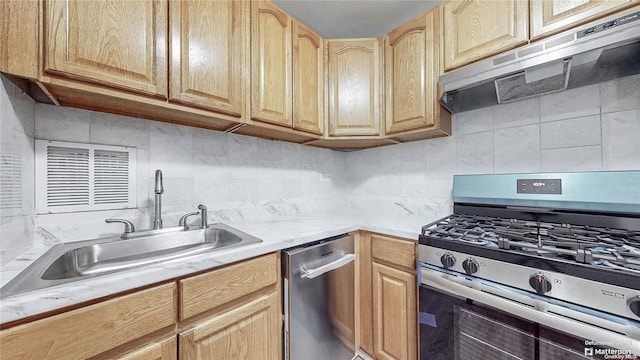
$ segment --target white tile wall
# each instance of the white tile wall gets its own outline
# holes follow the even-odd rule
[[[102,223],[105,218],[118,216],[133,219],[140,228],[149,228],[153,211],[153,175],[156,168],[163,169],[165,192],[163,199],[165,224],[173,224],[185,212],[194,210],[197,203],[205,203],[211,210],[213,221],[286,215],[341,206],[352,206],[355,211],[370,211],[415,216],[428,220],[447,215],[451,210],[452,175],[464,173],[482,173],[640,169],[640,75],[634,77],[454,115],[454,136],[347,153],[223,133],[108,114],[36,104],[3,78],[0,93],[2,124],[2,155],[17,148],[23,160],[23,205],[18,215],[2,213],[2,240],[0,244],[0,261],[12,258],[17,251],[31,246],[34,222],[33,205],[33,138],[132,146],[138,147],[138,210],[77,213],[70,215],[37,215],[38,231],[44,241],[68,241],[120,232],[118,226]]]
[[[35,102],[25,94],[5,77],[0,75],[0,183],[3,184],[0,199],[0,264],[4,264],[33,246],[34,214],[34,142]]]
[[[350,205],[364,210],[374,208],[380,211],[396,211],[402,213],[401,208],[426,217],[446,216],[451,210],[451,187],[453,174],[555,171],[640,170],[640,78],[640,74],[618,80],[549,95],[462,113],[453,116],[454,135],[447,138],[417,142],[410,150],[402,145],[361,151],[347,154],[347,167],[350,171]],[[384,161],[389,158],[400,160],[424,160],[427,164],[418,172],[410,167],[391,169]],[[392,181],[401,183],[401,192],[397,195]]]

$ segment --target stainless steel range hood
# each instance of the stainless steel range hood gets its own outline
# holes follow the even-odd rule
[[[451,112],[456,113],[480,108],[610,80],[640,73],[640,10],[593,25],[581,27],[526,46],[513,51],[442,75],[439,80],[439,84],[444,86],[444,93],[440,103]]]

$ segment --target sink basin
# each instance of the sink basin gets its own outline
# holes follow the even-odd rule
[[[135,236],[129,239],[111,238],[90,240],[56,245],[14,279],[5,285],[0,291],[2,297],[17,293],[34,290],[138,267],[151,264],[186,258],[205,253],[262,242],[261,240],[223,224],[214,224],[205,229],[175,230],[168,229]]]

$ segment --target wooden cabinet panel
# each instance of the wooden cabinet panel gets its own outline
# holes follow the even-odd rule
[[[146,94],[167,97],[167,2],[163,0],[137,1],[128,1],[106,0],[101,1],[67,0],[67,1],[45,1],[44,23],[45,27],[44,68],[46,73],[69,77]]]
[[[350,344],[354,344],[355,336],[355,322],[354,307],[355,299],[354,295],[355,281],[354,264],[353,262],[331,271],[326,274],[326,285],[328,308],[330,319],[332,324],[339,334],[341,338],[347,339]]]
[[[185,279],[179,281],[180,299],[180,321],[185,319],[224,304],[228,303],[267,286],[277,283],[280,277],[278,255],[273,253],[256,258],[248,260],[206,273]]]
[[[375,356],[379,359],[417,359],[417,313],[416,276],[375,262],[372,266],[373,278],[373,294],[374,342]]]
[[[590,21],[614,12],[621,10],[634,4],[634,0],[609,0],[605,1],[597,0],[530,0],[530,16],[531,38],[535,39],[550,35]]]
[[[174,335],[169,338],[162,341],[156,342],[140,349],[123,356],[120,356],[116,359],[123,360],[177,360],[177,336]]]
[[[20,1],[0,1],[0,41],[0,71],[6,73],[33,79],[37,79],[39,75],[39,62],[40,54],[39,33],[37,29],[39,28],[39,0],[22,0]]]
[[[251,21],[252,91],[252,119],[292,127],[291,106],[292,102],[291,91],[291,18],[274,5],[267,1],[252,1]]]
[[[171,52],[170,99],[176,101],[217,111],[240,117],[244,106],[243,95],[244,86],[243,81],[244,62],[243,47],[248,32],[245,28],[245,3],[241,1],[230,1],[189,0],[191,1],[174,1],[170,2],[171,20]]]
[[[327,41],[328,53],[329,119],[329,136],[380,135],[380,97],[381,75],[380,42],[376,39],[365,39],[363,40],[335,40]]]
[[[179,335],[180,360],[207,360],[211,359],[240,360],[248,359],[257,360],[272,360],[281,358],[281,311],[278,291],[259,297],[245,304],[204,321],[193,329]]]
[[[422,128],[433,128],[441,126],[441,108],[439,104],[440,90],[437,83],[442,72],[441,49],[442,9],[438,7],[393,30],[385,39],[385,45],[386,119],[386,130],[387,134]]]
[[[410,271],[415,271],[416,267],[416,242],[414,241],[398,239],[376,234],[371,234],[371,247],[372,257],[374,261],[382,261],[408,269]]]
[[[445,53],[444,57],[445,67],[447,71],[496,54],[528,42],[528,1],[516,0],[449,0],[444,3],[444,41]]]
[[[170,283],[116,298],[65,313],[0,331],[0,347],[4,356],[15,359],[32,359],[73,360],[91,357],[166,327],[173,325],[176,320],[176,283]]]
[[[293,31],[293,77],[294,81],[293,88],[293,128],[322,135],[324,119],[324,86],[323,41],[321,37],[300,23],[294,22]]]
[[[427,34],[425,17],[422,16],[406,24],[390,33],[385,41],[385,53],[386,81],[387,93],[385,94],[387,103],[386,112],[386,129],[387,133],[432,125],[434,121],[433,116],[433,110],[428,108],[426,102],[428,98],[432,101],[428,105],[432,105],[435,96],[433,89],[433,76],[427,76],[427,56],[430,62],[434,60],[433,49],[427,49]],[[426,82],[425,76],[429,77],[430,82]]]

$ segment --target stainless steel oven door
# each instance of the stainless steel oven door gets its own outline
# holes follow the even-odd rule
[[[640,359],[640,322],[603,313],[479,279],[425,264],[421,268],[420,307],[420,349],[421,359],[439,360],[450,359],[528,359],[535,360],[570,359]]]

